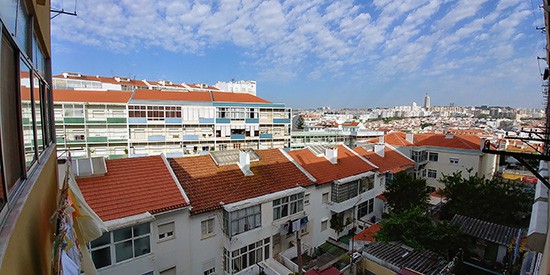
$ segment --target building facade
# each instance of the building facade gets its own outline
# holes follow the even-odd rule
[[[376,159],[385,170],[381,177],[374,164],[345,146],[334,147],[315,147],[289,152],[279,149],[210,151],[207,155],[170,158],[155,156],[107,160],[107,173],[101,176],[76,179],[89,203],[106,222],[110,232],[89,245],[100,274],[114,274],[122,272],[164,274],[258,274],[262,269],[269,274],[286,274],[297,271],[298,266],[285,256],[294,252],[299,237],[305,254],[314,256],[314,250],[330,239],[336,242],[351,231],[365,227],[365,223],[380,219],[381,212],[373,200],[384,191],[387,167],[396,166],[390,157]],[[128,242],[128,249],[123,247],[123,242]]]
[[[253,149],[290,148],[291,110],[283,104],[272,103],[268,101],[251,95],[222,92],[182,92],[147,90],[136,90],[132,92],[118,91],[100,91],[54,90],[54,108],[56,124],[56,135],[60,150],[70,150],[75,157],[87,157],[100,156],[111,158],[157,155],[163,153],[169,157],[198,154],[208,151],[253,148]]]

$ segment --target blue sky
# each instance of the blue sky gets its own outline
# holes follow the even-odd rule
[[[296,108],[325,106],[362,108],[407,105],[414,101],[421,104],[425,93],[429,93],[432,105],[443,106],[452,103],[458,106],[485,105],[542,108],[541,81],[536,57],[544,55],[544,35],[534,28],[543,24],[538,0],[415,0],[331,1],[311,0],[267,1],[245,0],[201,1],[96,0],[78,2],[76,17],[63,15],[52,20],[53,74],[66,71],[108,76],[129,76],[137,79],[166,80],[177,82],[214,84],[219,80],[258,80],[258,96]],[[64,10],[73,10],[73,4],[65,2]],[[53,1],[52,6],[59,7],[60,1]]]

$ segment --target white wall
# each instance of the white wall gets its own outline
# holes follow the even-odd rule
[[[461,171],[463,177],[467,177],[469,175],[467,169],[472,169],[472,174],[479,173],[481,154],[471,153],[459,150],[440,149],[432,147],[428,147],[426,151],[428,152],[434,152],[438,153],[438,162],[430,161],[429,160],[426,166],[426,177],[428,174],[428,169],[432,169],[437,170],[437,179],[429,178],[426,179],[427,185],[437,188],[442,188],[445,186],[438,181],[438,180],[442,178],[444,174],[449,175],[455,172]],[[459,159],[458,164],[450,164],[450,158],[455,158]]]

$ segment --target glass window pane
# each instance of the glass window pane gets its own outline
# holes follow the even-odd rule
[[[7,25],[6,26],[10,33],[14,34],[15,32],[16,16],[17,14],[18,0],[3,0],[1,1],[0,2],[0,16],[2,17],[3,23]]]
[[[104,232],[102,236],[95,240],[91,242],[91,248],[102,246],[110,243],[110,232]]]
[[[21,86],[21,111],[24,147],[26,168],[28,170],[36,159],[35,145],[34,134],[34,119],[32,97],[30,87],[30,70],[26,64],[22,60],[20,63],[21,74],[20,72]]]
[[[129,240],[124,242],[115,245],[116,255],[116,261],[118,262],[126,260],[132,258],[133,256],[132,240]]]
[[[42,96],[40,92],[41,86],[41,82],[39,81],[34,81],[33,91],[34,99],[35,114],[36,128],[36,132],[37,138],[36,138],[38,150],[39,155],[43,152],[44,148],[43,134],[42,121],[42,111],[41,98]],[[37,80],[37,78],[33,79]]]
[[[140,225],[134,226],[134,237],[139,236],[146,234],[147,234],[150,232],[150,228],[149,223],[145,223]]]
[[[52,140],[51,135],[51,121],[52,121],[50,117],[51,113],[51,109],[49,97],[50,97],[49,88],[47,88],[41,80],[40,84],[41,94],[41,98],[43,109],[43,139],[44,147],[47,147],[51,140]]]
[[[111,265],[111,254],[110,247],[104,247],[106,248],[99,249],[91,252],[92,255],[92,259],[96,268],[100,268]]]
[[[135,257],[150,253],[150,240],[149,236],[147,236],[135,240],[134,245]]]
[[[20,126],[14,118],[14,114],[18,114],[18,102],[17,89],[19,84],[16,80],[18,79],[17,72],[17,61],[14,50],[9,42],[3,36],[2,40],[0,60],[1,64],[0,71],[1,75],[0,84],[0,114],[2,126],[1,141],[10,146],[5,146],[3,153],[7,189],[8,193],[10,192],[18,181],[24,174],[24,169],[22,166],[21,145]]]
[[[19,1],[18,12],[17,16],[16,37],[18,43],[22,51],[29,54],[29,45],[28,41],[29,37],[29,25],[30,18],[27,14],[24,4],[25,1]]]
[[[114,241],[117,242],[123,240],[130,239],[132,236],[132,228],[124,228],[122,229],[121,229],[114,231]]]

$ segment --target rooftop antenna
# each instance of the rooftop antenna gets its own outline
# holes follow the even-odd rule
[[[50,13],[54,15],[51,15],[50,19],[53,19],[62,14],[73,16],[77,16],[77,11],[76,13],[77,7],[77,0],[74,0],[74,10],[73,12],[67,11],[64,9],[64,5],[63,0],[61,0],[61,9],[57,8],[50,8]]]

